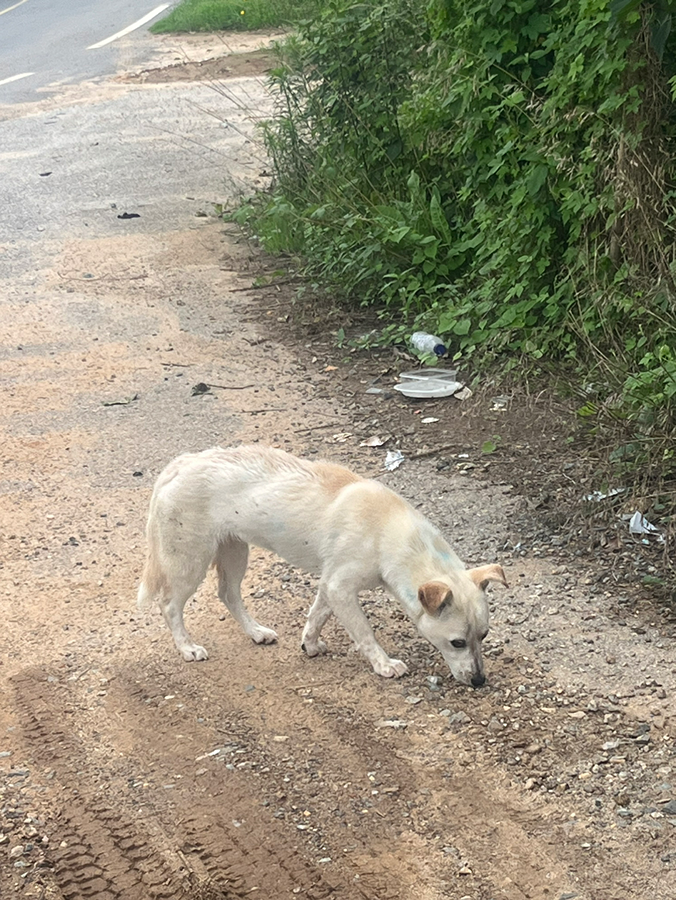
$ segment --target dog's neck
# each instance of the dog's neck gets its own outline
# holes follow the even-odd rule
[[[410,619],[417,624],[425,612],[418,598],[418,591],[421,585],[434,581],[449,582],[449,577],[455,572],[464,570],[465,566],[436,529],[428,523],[429,531],[423,546],[400,545],[400,558],[393,561],[389,571],[383,573],[383,581],[400,603]]]

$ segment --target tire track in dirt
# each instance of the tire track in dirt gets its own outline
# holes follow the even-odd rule
[[[243,794],[249,804],[253,788],[243,786],[255,773],[265,773],[265,785],[259,779],[256,798],[288,795],[283,804],[288,809],[295,799],[283,761],[293,756],[294,780],[309,768],[319,770],[326,785],[342,785],[339,803],[342,828],[336,831],[329,826],[337,797],[324,787],[303,786],[302,801],[323,824],[316,837],[318,845],[326,840],[336,851],[349,835],[359,859],[360,897],[397,898],[414,889],[415,877],[406,871],[408,854],[392,849],[411,839],[429,841],[421,866],[446,870],[442,874],[429,872],[429,881],[455,881],[462,897],[470,890],[485,898],[501,896],[515,900],[533,896],[541,881],[543,868],[566,882],[565,869],[554,842],[545,848],[533,836],[547,827],[539,812],[509,801],[492,781],[482,785],[461,775],[448,754],[417,753],[409,738],[391,729],[380,730],[366,717],[360,714],[353,697],[354,683],[345,696],[335,683],[324,702],[305,707],[301,698],[284,704],[285,731],[294,742],[275,744],[265,739],[265,733],[278,729],[274,708],[280,701],[261,669],[257,672],[260,696],[255,709],[236,699],[247,697],[245,682],[233,664],[225,681],[212,671],[208,704],[203,699],[204,686],[190,685],[194,669],[163,672],[151,663],[141,684],[126,673],[119,674],[112,684],[117,709],[124,708],[125,731],[144,741],[166,728],[166,717],[153,700],[163,694],[182,698],[200,718],[209,713],[228,725],[231,760],[246,759],[255,766],[242,771]],[[437,835],[443,835],[444,842],[470,845],[481,865],[481,874],[456,876],[461,867],[451,856],[445,863],[430,862],[441,855]],[[206,793],[213,796],[223,786],[217,770],[200,776],[209,786]],[[230,811],[245,818],[249,828],[252,804]],[[277,671],[272,677],[288,685],[296,680]],[[177,764],[174,750],[166,754],[167,767]],[[477,823],[470,838],[466,833],[467,818]],[[374,787],[379,800],[372,805],[367,796]],[[378,681],[374,692],[388,694]],[[214,733],[211,746],[224,741]],[[194,779],[194,768],[188,768],[186,776]],[[157,742],[150,751],[158,758]]]
[[[183,900],[187,897],[185,884],[179,874],[173,871],[159,848],[150,843],[142,819],[127,815],[116,799],[113,812],[110,793],[101,797],[101,790],[92,792],[87,780],[89,762],[84,744],[76,737],[69,695],[63,696],[64,688],[52,674],[38,668],[25,670],[13,679],[25,737],[36,761],[53,769],[56,783],[52,797],[53,811],[61,838],[60,844],[49,852],[56,882],[64,900],[147,900]]]
[[[126,757],[120,767],[110,766],[102,787],[100,764],[87,755],[85,742],[79,738],[81,705],[72,687],[42,668],[26,669],[12,679],[25,738],[35,762],[53,769],[52,810],[62,842],[48,853],[56,884],[64,900],[179,900],[199,896],[237,900],[255,892],[263,899],[300,894],[310,900],[376,900],[374,894],[340,880],[329,879],[307,859],[271,815],[259,813],[260,803],[238,773],[219,770],[199,796],[192,781],[176,786],[165,809],[152,802],[150,790],[143,793],[143,806],[134,807],[124,789],[132,771],[137,780],[154,778],[137,757]],[[145,716],[147,734],[159,734]],[[163,755],[173,763],[171,749],[167,746]],[[240,831],[239,817],[247,823]]]

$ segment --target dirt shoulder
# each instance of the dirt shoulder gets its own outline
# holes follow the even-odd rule
[[[1,236],[7,260],[0,297],[2,480],[0,589],[5,622],[0,670],[0,893],[53,898],[306,897],[479,900],[672,898],[676,892],[675,660],[674,622],[615,578],[556,542],[503,463],[483,458],[476,438],[499,427],[487,404],[484,424],[467,426],[469,408],[457,402],[425,407],[364,391],[375,377],[388,384],[405,359],[337,353],[320,334],[296,329],[291,301],[274,289],[249,290],[261,264],[258,251],[212,215],[213,208],[265,177],[251,124],[270,108],[271,99],[257,78],[239,78],[218,93],[201,83],[118,83],[82,88],[77,101],[12,115],[1,173],[17,198],[17,219]],[[328,656],[309,660],[299,649],[304,614],[313,598],[314,580],[262,551],[253,551],[244,596],[260,620],[280,633],[276,646],[251,645],[219,606],[211,575],[187,611],[188,627],[211,653],[205,664],[182,663],[156,610],[136,611],[134,600],[144,552],[143,528],[152,481],[169,459],[183,451],[254,440],[346,463],[362,474],[377,474],[439,524],[466,563],[502,562],[511,588],[493,591],[486,688],[475,692],[453,683],[438,654],[421,640],[393,602],[378,592],[363,600],[385,647],[408,663],[411,676],[390,682],[374,676],[337,625],[327,625]],[[524,446],[553,421],[532,405],[536,417],[524,420]],[[397,471],[382,475],[384,451],[398,445],[408,458]],[[384,449],[361,446],[372,434],[390,438]],[[564,449],[553,441],[551,465]],[[194,396],[198,382],[215,386]]]

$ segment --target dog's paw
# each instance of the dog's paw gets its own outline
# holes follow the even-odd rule
[[[313,657],[327,653],[327,646],[322,640],[318,640],[312,643],[306,640],[302,643],[301,647],[308,657]]]
[[[192,661],[202,661],[208,659],[208,654],[206,649],[202,646],[194,644],[190,644],[179,649],[185,661],[191,662]]]
[[[257,625],[251,629],[250,636],[255,643],[260,644],[271,644],[276,642],[278,638],[277,633],[273,630],[260,625]]]
[[[383,663],[377,663],[374,667],[375,672],[383,677],[391,678],[398,677],[405,675],[408,671],[406,664],[399,660],[395,659],[389,659]]]

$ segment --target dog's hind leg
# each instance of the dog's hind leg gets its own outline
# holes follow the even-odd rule
[[[183,554],[175,553],[165,555],[162,561],[158,547],[158,539],[156,533],[151,533],[147,560],[138,593],[138,605],[142,606],[151,600],[158,603],[177,648],[186,661],[203,660],[209,658],[206,649],[194,642],[184,625],[183,613],[186,602],[198,588],[206,573],[210,559],[205,557],[201,560],[193,558],[190,565],[186,565],[186,558]]]
[[[184,625],[183,612],[186,603],[199,586],[204,574],[203,572],[200,577],[175,579],[172,583],[159,598],[160,607],[166,623],[172,634],[176,647],[186,661],[194,661],[205,660],[209,657],[206,648],[194,642]]]
[[[219,580],[218,591],[219,597],[247,635],[256,643],[274,643],[277,639],[276,632],[258,623],[249,613],[245,607],[241,595],[241,583],[247,567],[248,559],[248,545],[244,542],[235,538],[228,538],[219,545],[216,554],[215,562]]]
[[[326,645],[319,638],[321,631],[333,612],[328,602],[325,590],[320,586],[316,598],[309,611],[306,624],[303,631],[301,647],[310,658],[326,652]]]

